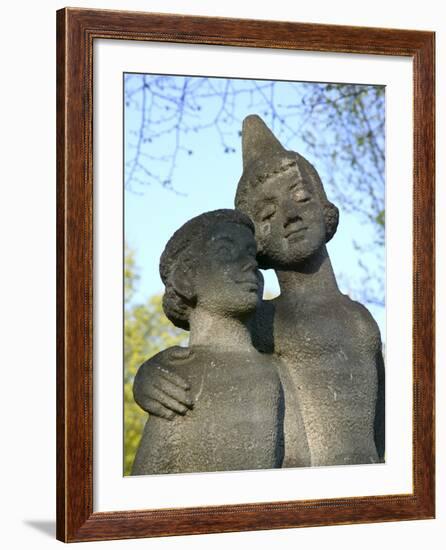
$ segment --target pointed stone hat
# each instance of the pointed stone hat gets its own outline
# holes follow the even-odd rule
[[[328,200],[321,180],[315,168],[299,153],[285,149],[259,115],[249,115],[243,120],[242,136],[243,172],[238,185],[235,200],[235,207],[252,216],[251,208],[253,195],[256,187],[272,175],[279,173],[292,165],[296,166],[296,177],[300,177],[309,183],[322,202],[325,214],[327,230],[327,241],[332,238],[336,230],[338,222],[338,209]]]
[[[242,139],[243,167],[245,168],[254,163],[262,160],[267,156],[286,156],[290,154],[283,146],[261,118],[257,115],[249,115],[244,119],[242,129]]]

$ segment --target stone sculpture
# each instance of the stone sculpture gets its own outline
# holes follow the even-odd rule
[[[273,300],[260,302],[250,323],[252,340],[256,348],[269,357],[273,355],[281,359],[279,371],[285,398],[284,436],[285,452],[282,467],[376,463],[384,460],[384,367],[379,329],[367,309],[339,291],[325,244],[335,235],[338,222],[338,210],[327,198],[321,181],[314,167],[298,153],[286,150],[257,115],[249,115],[243,123],[243,173],[239,183],[235,200],[236,208],[248,216],[254,224],[259,266],[264,269],[275,269],[282,294]],[[179,390],[173,407],[165,400],[154,394],[154,387],[163,387],[159,361],[155,360],[141,367],[134,387],[136,400],[144,409],[155,415],[171,415],[181,406],[187,417],[192,417],[196,411],[185,409],[190,395],[184,388],[184,380],[176,379],[174,385]],[[171,371],[186,351],[173,350],[167,370]]]
[[[189,352],[180,360],[170,361],[171,350],[163,351],[147,362],[139,371],[135,385],[137,389],[140,373],[153,364],[164,370],[167,378],[164,390],[158,387],[154,397],[170,399],[177,394],[175,385],[168,385],[174,374],[188,381],[195,409],[185,416],[178,415],[170,422],[152,415],[147,422],[133,466],[132,475],[145,474],[271,468],[280,467],[283,459],[283,423],[284,407],[283,392],[279,376],[280,361],[273,355],[262,354],[253,347],[247,324],[259,301],[258,295],[261,285],[256,259],[256,245],[252,223],[246,215],[234,210],[217,210],[193,218],[178,230],[169,241],[161,257],[160,272],[166,288],[163,305],[166,315],[177,326],[190,330]]]
[[[384,452],[384,380],[380,333],[377,325],[366,308],[339,291],[325,244],[335,235],[338,222],[338,209],[327,200],[322,183],[314,167],[299,154],[285,150],[259,117],[251,116],[244,120],[243,135],[243,173],[238,186],[235,202],[236,207],[250,216],[255,225],[259,265],[265,269],[275,269],[281,290],[280,297],[265,303],[257,316],[257,325],[253,333],[259,350],[277,353],[285,363],[302,413],[305,433],[285,432],[286,465],[297,465],[295,458],[303,435],[308,443],[311,465],[352,464],[377,462]]]

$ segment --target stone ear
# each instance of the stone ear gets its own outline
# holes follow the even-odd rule
[[[334,204],[330,202],[326,202],[324,205],[324,217],[326,228],[326,243],[333,237],[336,232],[338,226],[339,218],[339,210]]]
[[[195,286],[194,275],[192,266],[187,263],[189,262],[185,262],[176,266],[171,275],[171,284],[177,294],[189,302],[191,302],[195,297]]]

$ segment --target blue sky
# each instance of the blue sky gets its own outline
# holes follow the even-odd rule
[[[241,138],[235,138],[235,152],[225,153],[221,143],[222,137],[214,127],[188,136],[187,147],[193,154],[184,151],[178,157],[173,186],[174,190],[164,188],[160,183],[154,181],[146,185],[132,185],[131,189],[125,188],[125,240],[134,251],[140,277],[138,289],[133,301],[142,302],[152,295],[163,292],[163,286],[158,273],[159,258],[167,241],[174,231],[189,219],[203,212],[220,208],[232,208],[237,184],[242,171]],[[337,233],[327,246],[341,291],[348,292],[349,281],[359,280],[363,274],[358,265],[358,253],[353,240],[359,236],[366,241],[372,234],[372,228],[355,214],[346,211],[340,206],[340,221]],[[135,135],[141,123],[141,112],[130,105],[125,108],[125,156],[127,163],[135,154]],[[287,148],[298,151],[316,165],[323,182],[329,180],[329,174],[324,172],[324,167],[309,156],[305,143],[296,136],[285,144]],[[241,131],[241,121],[246,115],[254,113],[265,115],[253,105],[246,102],[237,105],[236,119],[232,124]],[[165,138],[149,144],[150,156],[161,157],[170,146]],[[380,326],[382,336],[385,341],[385,309],[377,306],[367,306]],[[265,273],[265,291],[277,295],[278,287],[274,273],[270,270]],[[296,90],[284,87],[283,101],[296,101]],[[361,258],[364,263],[375,261],[373,253]],[[326,186],[327,195],[330,199],[330,187]],[[163,169],[162,160],[157,163]],[[151,160],[152,168],[157,166]]]

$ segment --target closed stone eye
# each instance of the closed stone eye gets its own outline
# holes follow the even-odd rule
[[[265,221],[273,217],[276,212],[276,208],[273,206],[266,209],[265,209],[261,212],[261,216],[260,216],[262,221]]]

